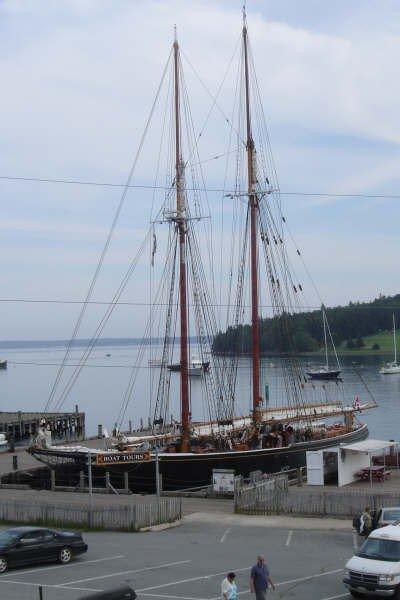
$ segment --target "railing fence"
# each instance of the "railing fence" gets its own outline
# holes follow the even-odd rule
[[[311,489],[302,487],[292,488],[287,485],[287,478],[283,475],[235,489],[235,512],[243,514],[256,514],[260,515],[277,514],[304,516],[325,516],[350,518],[362,512],[366,506],[370,506],[372,510],[378,510],[383,507],[398,506],[400,502],[400,492],[379,492],[367,490],[347,490],[342,492],[325,490]]]
[[[154,501],[139,503],[133,503],[117,506],[91,506],[87,503],[77,504],[67,504],[33,503],[25,501],[1,501],[0,506],[0,521],[15,523],[26,523],[58,527],[71,527],[134,531],[160,524],[174,522],[180,520],[182,515],[181,498],[161,498],[158,502]]]

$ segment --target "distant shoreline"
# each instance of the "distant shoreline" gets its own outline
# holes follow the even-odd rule
[[[0,343],[0,349],[42,348],[67,348],[71,340],[2,340]],[[105,338],[96,340],[95,347],[120,346],[133,346],[143,344],[149,347],[151,344],[158,345],[162,344],[164,340],[160,338],[147,339],[143,340],[142,338]],[[89,339],[76,339],[71,343],[71,347],[74,348],[86,347],[92,341]],[[196,343],[198,338],[191,338],[191,343]]]

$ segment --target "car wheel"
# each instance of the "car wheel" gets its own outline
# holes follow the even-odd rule
[[[393,596],[394,600],[400,600],[400,587],[397,587],[397,588]]]
[[[72,557],[72,552],[70,548],[66,547],[65,547],[61,549],[59,553],[59,561],[63,564],[67,564],[71,561]]]
[[[2,557],[0,557],[0,573],[2,573],[6,572],[8,568],[8,564],[6,558]]]
[[[364,594],[354,591],[351,591],[350,589],[350,593],[353,598],[363,598],[365,597]]]

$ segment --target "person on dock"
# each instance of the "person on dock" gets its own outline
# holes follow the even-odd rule
[[[229,572],[221,584],[221,600],[237,600],[237,587],[235,581],[236,576],[234,572]]]
[[[250,591],[255,594],[257,600],[266,600],[267,591],[270,585],[274,591],[275,589],[274,584],[270,576],[269,570],[266,564],[264,556],[260,555],[257,558],[257,563],[252,567],[250,577]]]

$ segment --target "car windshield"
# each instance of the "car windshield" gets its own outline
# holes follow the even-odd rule
[[[4,545],[14,541],[18,539],[20,537],[20,533],[16,531],[12,530],[10,530],[6,531],[0,532],[0,545]]]
[[[400,520],[400,509],[387,509],[382,512],[382,515],[381,520],[386,521],[393,521]]]
[[[378,560],[393,561],[400,561],[400,541],[370,538],[366,540],[357,554],[357,556]]]

